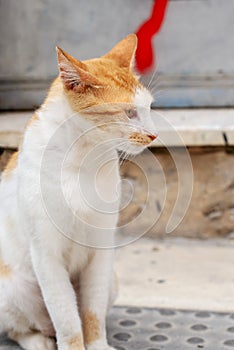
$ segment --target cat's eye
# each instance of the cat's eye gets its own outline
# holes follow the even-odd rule
[[[137,112],[135,108],[131,108],[133,109],[129,109],[125,110],[125,112],[127,116],[129,119],[133,119],[137,117]]]

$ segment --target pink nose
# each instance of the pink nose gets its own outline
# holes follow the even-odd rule
[[[157,135],[147,134],[147,135],[153,142],[157,137]]]

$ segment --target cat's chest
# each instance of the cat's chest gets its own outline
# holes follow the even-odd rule
[[[69,168],[63,174],[61,184],[62,182],[62,188],[67,204],[75,211],[88,212],[93,211],[94,208],[104,209],[110,209],[113,205],[113,209],[117,209],[119,203],[120,193],[120,178],[118,164],[118,160],[115,160],[106,164],[85,166],[80,168]]]
[[[72,242],[67,252],[66,257],[66,263],[67,269],[71,278],[76,277],[85,267],[87,265],[92,253],[91,252],[89,248],[87,247],[82,246],[75,242]]]

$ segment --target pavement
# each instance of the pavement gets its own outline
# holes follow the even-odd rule
[[[178,238],[168,238],[164,240],[160,240],[143,238],[123,248],[117,249],[116,264],[116,268],[119,279],[119,295],[115,305],[134,306],[156,308],[167,308],[187,310],[204,310],[220,312],[234,312],[234,239],[230,237],[228,238],[209,240],[194,240]]]

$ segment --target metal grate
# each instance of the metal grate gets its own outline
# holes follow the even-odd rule
[[[156,309],[115,307],[111,312],[108,323],[108,336],[110,344],[118,350],[190,350],[195,349],[218,350],[223,350],[234,349],[234,314],[222,313],[190,311],[183,311],[164,309]]]
[[[118,350],[190,350],[195,349],[218,350],[229,350],[234,349],[234,314],[199,311],[184,311],[164,309],[153,309],[130,307],[114,307],[111,312],[108,318],[108,333],[109,343]],[[4,336],[0,336],[0,350],[19,350],[20,348]]]

